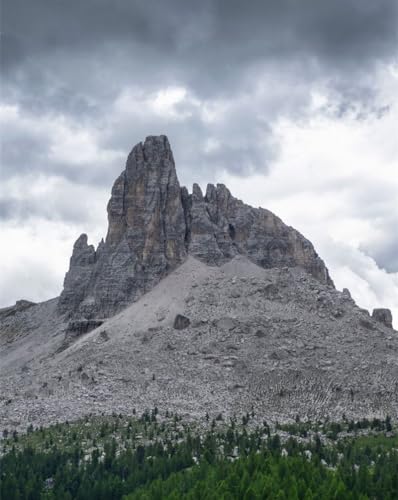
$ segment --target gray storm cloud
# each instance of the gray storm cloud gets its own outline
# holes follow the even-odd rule
[[[216,181],[221,173],[242,178],[271,172],[283,145],[283,137],[277,133],[280,121],[285,119],[300,124],[308,123],[312,116],[314,95],[321,94],[326,100],[318,112],[338,120],[351,115],[355,120],[380,119],[389,114],[394,103],[380,96],[378,74],[397,62],[398,32],[398,3],[394,0],[336,0],[332,1],[260,0],[204,0],[200,2],[189,0],[111,0],[3,0],[1,24],[1,157],[0,224],[22,224],[39,219],[71,224],[89,225],[95,217],[82,198],[84,191],[102,203],[113,181],[122,169],[128,151],[139,140],[150,134],[167,133],[173,146],[181,183]],[[388,271],[397,271],[397,236],[385,238],[379,236],[360,246]],[[394,220],[386,218],[387,208],[377,216],[386,219],[381,234],[393,235]],[[371,205],[368,200],[357,198],[357,209],[365,214]],[[393,205],[397,193],[389,193],[388,199]]]
[[[264,172],[277,150],[271,148],[273,124],[281,115],[304,119],[309,102],[311,90],[318,85],[333,93],[334,110],[338,115],[354,107],[374,112],[389,108],[387,103],[378,104],[372,74],[376,66],[390,62],[396,57],[398,5],[394,0],[369,1],[339,0],[333,2],[278,0],[244,2],[235,0],[206,0],[202,2],[171,0],[160,2],[89,0],[84,1],[20,0],[4,0],[2,15],[2,39],[3,101],[17,105],[26,113],[35,116],[42,114],[65,116],[84,126],[103,130],[108,147],[127,151],[134,139],[158,129],[159,116],[149,114],[130,123],[127,134],[122,129],[125,125],[113,106],[123,90],[129,88],[149,93],[168,86],[183,86],[203,105],[221,100],[234,103],[249,96],[241,107],[236,106],[224,124],[210,131],[223,147],[209,156],[203,146],[209,134],[209,126],[198,113],[193,112],[184,120],[170,126],[176,144],[182,144],[181,154],[190,169],[203,169],[208,159],[216,160],[212,168],[223,168],[245,176],[257,169]],[[46,151],[49,147],[48,138],[38,138],[35,130],[24,130],[19,136],[5,127],[3,131],[5,146],[3,151],[4,175],[17,174],[29,164],[34,171],[52,169],[52,161]],[[270,136],[260,147],[256,138],[260,134]],[[235,127],[240,126],[241,147],[237,146]],[[16,141],[22,145],[23,154],[12,143]],[[109,183],[109,177],[104,174],[104,182]],[[188,134],[186,121],[192,132]]]
[[[173,1],[158,2],[89,0],[84,1],[4,0],[3,5],[2,30],[2,58],[5,98],[19,101],[32,110],[47,109],[79,116],[92,116],[104,112],[104,106],[113,100],[124,85],[149,88],[178,84],[186,86],[202,99],[233,97],[239,91],[250,88],[255,78],[270,72],[294,81],[326,80],[342,94],[347,88],[359,90],[358,98],[368,98],[369,89],[362,83],[375,65],[391,60],[396,55],[398,4],[393,0],[370,1],[340,0],[332,2],[278,0],[244,2],[235,0]]]

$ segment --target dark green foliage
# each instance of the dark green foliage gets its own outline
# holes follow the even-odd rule
[[[390,419],[352,423],[355,433],[360,429],[378,429],[387,434],[367,435],[338,439],[338,435],[350,427],[351,423],[318,423],[311,425],[296,419],[289,438],[280,424],[278,433],[271,432],[267,423],[256,429],[247,427],[252,415],[245,415],[244,426],[238,426],[235,419],[227,426],[223,420],[206,431],[196,432],[175,415],[167,422],[157,420],[159,410],[155,409],[139,418],[125,420],[119,415],[98,422],[92,428],[88,419],[81,424],[58,424],[49,429],[29,430],[29,434],[18,436],[18,442],[11,434],[6,454],[0,458],[0,498],[10,500],[68,500],[223,499],[253,499],[313,500],[317,499],[360,500],[372,499],[389,500],[398,498],[398,445]],[[296,432],[301,438],[303,432],[311,434],[310,438],[300,441],[293,437]],[[87,435],[93,436],[88,446],[83,443]]]

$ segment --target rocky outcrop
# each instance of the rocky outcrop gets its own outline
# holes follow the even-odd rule
[[[70,321],[66,328],[65,333],[64,339],[62,345],[59,347],[58,352],[62,351],[69,347],[73,342],[83,335],[97,328],[103,324],[104,320],[96,319],[80,319]]]
[[[233,197],[224,184],[208,185],[204,197],[199,186],[195,183],[192,195],[183,194],[184,203],[186,212],[188,249],[190,254],[210,264],[220,264],[240,254],[247,256],[254,262],[264,268],[301,266],[323,283],[333,284],[323,262],[316,253],[312,244],[294,229],[285,225],[279,218],[269,211],[261,208],[254,208]]]
[[[210,265],[220,265],[238,255],[244,255],[263,268],[286,267],[302,267],[322,283],[333,286],[326,267],[315,251],[312,244],[293,228],[287,226],[271,212],[261,208],[255,209],[234,198],[224,184],[208,185],[205,196],[198,185],[194,184],[192,194],[184,187],[180,188],[176,173],[172,152],[166,136],[151,136],[134,147],[128,157],[125,169],[115,182],[108,206],[109,229],[105,240],[101,242],[96,250],[87,244],[87,235],[81,235],[75,244],[58,307],[60,313],[77,318],[108,317],[140,297],[185,260],[188,253]]]
[[[184,260],[186,256],[185,237],[185,221],[181,198],[180,186],[176,174],[172,152],[165,136],[147,138],[144,144],[140,143],[134,147],[128,157],[125,169],[115,182],[108,206],[108,214],[109,226],[106,240],[100,243],[97,250],[87,244],[87,236],[82,234],[75,244],[59,305],[60,312],[90,318],[95,316],[104,317],[111,315],[136,299],[141,295],[152,288],[156,283]]]
[[[378,308],[374,309],[372,314],[372,318],[388,327],[388,328],[392,328],[393,326],[393,319],[392,314],[390,309],[384,308]]]
[[[190,324],[190,320],[186,316],[179,314],[175,317],[174,323],[173,325],[174,329],[181,330],[185,329],[186,327],[187,329]]]
[[[67,329],[67,333],[72,337],[78,337],[95,329],[102,325],[103,320],[92,319],[88,320],[75,320],[70,322]]]
[[[15,315],[15,314],[25,310],[31,307],[36,305],[36,303],[23,299],[19,300],[17,300],[14,306],[12,306],[0,309],[0,319]]]

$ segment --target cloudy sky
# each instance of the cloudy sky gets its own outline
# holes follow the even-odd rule
[[[113,181],[123,168],[129,149],[148,135],[167,133],[173,149],[181,184],[223,182],[243,201],[272,210],[311,239],[328,266],[338,288],[348,287],[359,304],[367,309],[384,305],[394,310],[398,327],[398,4],[397,0],[250,0],[144,0],[2,0],[1,24],[1,168],[0,201],[1,260],[0,306],[7,306],[22,297],[37,301],[58,295],[74,241],[84,231],[95,245],[106,232],[106,204]]]

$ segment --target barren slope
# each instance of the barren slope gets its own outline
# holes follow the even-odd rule
[[[383,414],[398,415],[398,336],[396,332],[371,318],[367,312],[358,308],[348,295],[321,283],[299,268],[263,269],[240,256],[219,267],[211,267],[191,257],[138,301],[90,332],[79,337],[68,348],[64,343],[64,324],[56,312],[56,300],[39,304],[0,321],[1,358],[0,367],[0,421],[3,427],[49,424],[57,420],[70,420],[88,413],[129,413],[156,406],[191,415],[241,414],[254,407],[259,418],[284,420],[288,418],[326,416],[339,419],[343,415],[360,417]],[[183,314],[191,322],[186,328],[176,329],[173,325],[177,314]]]

